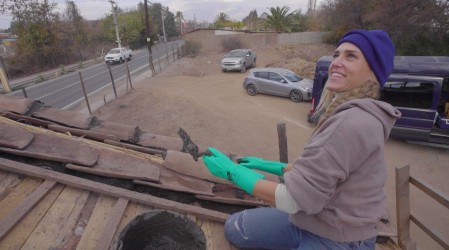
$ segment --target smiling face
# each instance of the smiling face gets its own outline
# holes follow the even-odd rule
[[[373,73],[360,49],[353,44],[345,42],[341,44],[334,52],[332,62],[329,67],[329,77],[325,87],[329,90],[337,93],[341,93],[349,91],[360,86],[369,80],[375,80]]]

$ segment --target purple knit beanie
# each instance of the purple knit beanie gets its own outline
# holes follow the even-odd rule
[[[395,51],[395,46],[387,33],[382,30],[367,30],[357,29],[349,32],[342,36],[342,38],[338,42],[336,47],[345,42],[352,43],[360,49],[379,82],[381,88],[383,88],[387,79],[393,70]]]

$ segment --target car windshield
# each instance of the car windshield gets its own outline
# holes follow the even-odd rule
[[[302,80],[303,78],[296,74],[292,72],[284,72],[280,74],[283,76],[291,82],[297,82]]]
[[[116,54],[120,53],[120,50],[118,49],[113,49],[111,50],[110,50],[109,54]]]
[[[232,51],[225,55],[226,58],[243,58],[245,56],[245,52],[241,50],[237,51]]]

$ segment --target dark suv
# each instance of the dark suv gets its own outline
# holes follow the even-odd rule
[[[430,56],[397,56],[395,59],[393,72],[387,81],[382,91],[381,100],[391,104],[401,111],[402,117],[396,121],[395,125],[390,135],[391,137],[402,138],[407,140],[445,144],[449,144],[449,65],[449,57],[441,56],[436,57]],[[321,94],[328,77],[328,68],[332,59],[329,55],[318,59],[316,66],[312,96],[312,107],[308,115],[308,121],[313,123],[312,116],[320,100]]]

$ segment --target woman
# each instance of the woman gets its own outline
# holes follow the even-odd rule
[[[237,165],[218,150],[211,148],[212,156],[203,156],[203,161],[213,175],[230,180],[236,185],[273,206],[269,208],[257,208],[243,211],[230,216],[225,225],[225,234],[229,241],[239,248],[276,249],[374,249],[377,232],[376,224],[384,213],[384,202],[385,196],[383,189],[387,176],[384,145],[395,122],[400,116],[400,112],[388,104],[377,100],[388,76],[392,72],[395,48],[387,33],[380,30],[353,30],[344,35],[337,44],[329,70],[329,77],[316,113],[320,118],[317,126],[300,156],[291,164],[267,161],[254,157],[243,157]],[[280,184],[264,180],[264,176],[250,169],[256,169],[284,176],[285,184]]]

